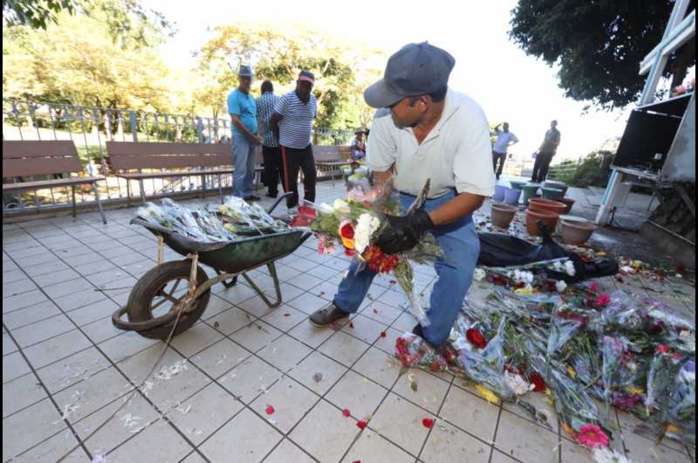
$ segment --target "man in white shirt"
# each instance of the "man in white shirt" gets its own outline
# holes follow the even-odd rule
[[[434,346],[444,346],[470,286],[479,252],[479,240],[473,223],[472,214],[494,190],[495,178],[490,166],[491,148],[487,119],[478,104],[467,96],[448,89],[448,79],[456,60],[447,52],[425,42],[406,46],[390,57],[383,78],[364,91],[364,100],[372,107],[379,108],[375,115],[367,148],[367,164],[373,171],[375,181],[379,187],[393,177],[393,187],[399,191],[403,209],[410,205],[430,178],[430,187],[424,206],[406,216],[385,216],[388,225],[374,241],[387,254],[403,252],[416,246],[426,232],[434,234],[446,257],[434,263],[438,279],[432,290],[427,316],[430,322],[428,326],[416,325],[413,332]],[[367,293],[376,273],[368,268],[359,271],[356,259],[340,284],[332,303],[311,315],[309,320],[314,326],[323,327],[356,312]]]
[[[496,179],[499,180],[506,160],[508,147],[518,143],[518,139],[514,134],[509,131],[509,124],[505,122],[499,124],[494,128],[497,138],[494,144],[492,152],[493,163],[493,167],[496,174]],[[498,129],[502,125],[502,130]],[[499,160],[499,168],[497,166]]]

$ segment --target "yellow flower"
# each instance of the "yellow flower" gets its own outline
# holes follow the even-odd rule
[[[568,366],[568,367],[567,371],[569,376],[573,379],[577,378],[576,377],[576,372],[572,366]]]
[[[478,384],[475,387],[478,392],[482,397],[483,398],[492,404],[496,404],[495,405],[499,404],[500,400],[492,391],[483,386]]]
[[[671,423],[667,425],[666,432],[667,433],[673,434],[680,433],[683,431],[682,428],[674,424],[671,424]]]
[[[565,423],[561,423],[562,429],[567,433],[572,436],[575,436],[576,434],[573,428],[567,424]]]
[[[607,255],[607,253],[602,251],[601,252],[597,252],[596,255],[602,257]]]
[[[635,394],[643,394],[644,392],[645,391],[641,388],[635,387],[629,387],[626,389],[628,393]]]

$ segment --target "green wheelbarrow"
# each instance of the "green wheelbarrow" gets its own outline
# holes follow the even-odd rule
[[[180,313],[173,336],[190,328],[202,315],[208,303],[212,286],[221,283],[228,287],[235,286],[238,276],[242,276],[269,308],[277,308],[282,302],[279,279],[276,272],[275,261],[291,254],[313,234],[306,228],[294,228],[281,232],[251,237],[231,242],[201,243],[139,218],[133,218],[130,223],[143,226],[158,237],[158,265],[143,275],[131,290],[126,306],[115,311],[112,317],[113,325],[120,329],[134,331],[147,338],[167,340]],[[275,301],[271,301],[246,272],[266,265],[274,284]],[[163,262],[162,256],[164,244],[186,258],[184,260]],[[205,264],[215,270],[216,276],[210,279],[199,263]]]

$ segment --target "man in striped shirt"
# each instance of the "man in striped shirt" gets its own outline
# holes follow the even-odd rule
[[[281,146],[283,170],[282,179],[284,190],[293,192],[292,196],[287,199],[287,207],[290,215],[296,214],[299,201],[299,197],[297,189],[297,180],[299,168],[303,170],[304,180],[304,199],[311,202],[315,202],[316,184],[316,171],[312,149],[311,139],[312,121],[317,115],[317,102],[315,96],[311,93],[314,82],[314,74],[305,70],[300,72],[294,91],[284,94],[275,105],[273,114],[270,119],[270,124]]]
[[[265,183],[268,189],[267,196],[273,198],[278,197],[278,183],[282,172],[281,155],[278,139],[272,130],[270,125],[269,120],[273,113],[274,107],[279,98],[273,92],[273,83],[266,79],[261,86],[261,91],[262,95],[257,99],[257,116],[262,138],[262,147],[264,167],[264,177]]]

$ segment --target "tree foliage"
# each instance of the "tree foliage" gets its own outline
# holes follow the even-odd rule
[[[78,6],[77,1],[71,0],[3,0],[3,18],[8,26],[17,26],[15,25],[27,26],[36,29],[46,29],[49,24],[56,23],[58,14],[64,11],[74,15]]]
[[[57,24],[49,24],[45,30],[18,26],[5,28],[3,35],[3,96],[7,97],[99,107],[167,110],[170,92],[167,67],[158,57],[153,46],[160,38],[165,23],[151,24],[138,4],[132,0],[92,0],[90,10],[73,16],[66,12],[58,13]]]
[[[559,66],[559,84],[567,96],[577,100],[588,100],[605,109],[623,107],[637,99],[643,88],[647,76],[638,75],[639,67],[642,60],[661,40],[674,4],[671,0],[520,0],[512,13],[510,38],[528,54],[543,59],[547,64]],[[665,72],[665,77],[674,76],[674,85],[685,77],[686,69],[695,63],[695,47],[692,41],[680,49],[678,55],[672,56]],[[692,1],[689,11],[694,7]]]
[[[374,112],[363,103],[362,92],[365,87],[380,76],[385,60],[385,53],[355,43],[347,44],[319,32],[297,25],[281,27],[277,25],[264,25],[254,26],[241,24],[217,28],[214,37],[205,44],[197,54],[199,71],[203,81],[196,98],[208,105],[216,116],[225,113],[226,95],[237,86],[237,69],[240,64],[251,64],[255,72],[254,93],[259,94],[259,84],[264,80],[272,81],[277,95],[295,88],[295,81],[301,69],[311,70],[316,76],[314,91],[318,101],[317,126],[340,129],[367,125]]]

